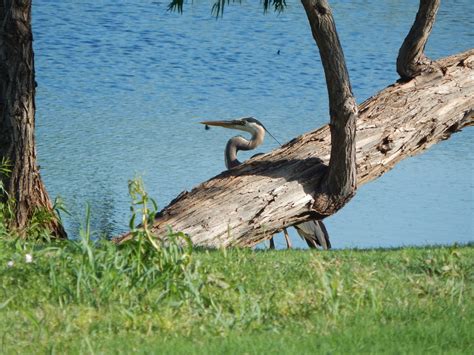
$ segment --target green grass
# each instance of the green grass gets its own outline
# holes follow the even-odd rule
[[[327,252],[303,250],[279,251],[260,251],[242,250],[212,251],[179,249],[164,267],[146,243],[141,256],[137,256],[137,242],[119,248],[108,243],[95,245],[89,241],[65,242],[53,245],[20,241],[2,240],[0,244],[0,352],[5,353],[84,353],[292,353],[472,353],[474,321],[474,246],[411,248],[392,250],[346,250]],[[170,266],[184,255],[187,261],[177,269]],[[32,254],[33,263],[25,263],[26,253]],[[168,245],[161,251],[169,254]],[[15,261],[12,267],[7,266],[8,261]]]
[[[472,353],[474,345],[474,245],[383,250],[343,250],[320,252],[312,250],[256,251],[245,249],[215,250],[194,250],[185,234],[171,232],[162,240],[154,239],[148,227],[154,218],[157,206],[146,194],[140,179],[128,182],[133,207],[130,227],[134,238],[120,247],[103,240],[89,229],[90,211],[76,241],[48,242],[47,231],[43,228],[52,214],[37,213],[23,233],[10,230],[8,222],[12,215],[13,202],[0,204],[0,354],[51,353],[157,353],[163,354],[262,353],[312,354],[317,353],[436,353]]]

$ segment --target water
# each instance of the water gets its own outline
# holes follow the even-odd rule
[[[202,119],[223,119],[249,115],[259,118],[281,142],[325,124],[328,119],[327,94],[320,60],[301,3],[289,0],[289,8],[282,14],[263,14],[259,2],[245,2],[227,7],[224,18],[216,21],[210,14],[211,2],[188,4],[183,15],[166,12],[167,2],[155,1],[60,1],[34,1],[33,17],[37,82],[37,133],[38,155],[43,177],[51,196],[61,195],[72,213],[66,224],[71,236],[76,236],[86,203],[91,203],[94,227],[111,235],[126,231],[130,215],[126,181],[138,174],[143,176],[148,190],[163,207],[181,191],[192,187],[224,170],[223,148],[233,132],[216,129],[206,131],[197,122]],[[342,211],[326,220],[334,246],[338,248],[438,244],[474,241],[474,180],[473,131],[471,127],[434,147],[426,153],[404,161],[379,179],[362,187],[355,198]],[[398,49],[416,14],[418,2],[413,0],[392,0],[333,1],[332,5],[356,97],[359,103],[396,80],[395,61]],[[474,47],[474,33],[470,24],[473,7],[471,0],[443,1],[426,52],[433,59]],[[269,151],[278,145],[268,138],[258,151]],[[304,245],[291,230],[295,246]],[[276,245],[284,246],[280,235]]]

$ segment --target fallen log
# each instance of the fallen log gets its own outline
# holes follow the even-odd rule
[[[278,149],[250,160],[238,167],[222,173],[187,192],[182,193],[158,214],[152,228],[152,233],[158,236],[165,234],[168,227],[188,234],[195,245],[210,247],[253,246],[288,226],[315,218],[326,217],[314,206],[321,192],[318,188],[328,172],[331,144],[330,127],[326,125],[312,132],[299,136]],[[403,159],[418,154],[463,128],[474,124],[474,49],[469,51],[433,62],[429,69],[409,81],[395,83],[359,105],[356,140],[357,182],[360,186],[382,175]],[[117,238],[117,243],[129,239],[130,233]]]

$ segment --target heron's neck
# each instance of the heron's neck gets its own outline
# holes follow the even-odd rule
[[[230,169],[237,166],[242,163],[237,159],[237,154],[239,150],[250,150],[254,149],[260,145],[263,141],[264,137],[264,130],[262,135],[262,132],[253,134],[251,139],[248,140],[241,136],[236,136],[230,139],[227,143],[225,151],[225,162],[227,169]]]

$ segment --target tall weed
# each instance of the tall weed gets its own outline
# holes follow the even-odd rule
[[[112,304],[129,309],[154,309],[165,303],[180,305],[187,302],[198,309],[204,309],[209,303],[208,297],[204,296],[204,291],[209,283],[207,273],[200,269],[199,264],[192,262],[193,247],[189,237],[183,233],[169,230],[166,235],[158,237],[153,235],[152,226],[157,207],[155,201],[148,196],[140,179],[129,181],[129,189],[132,200],[130,227],[133,238],[121,245],[116,245],[91,230],[91,208],[87,206],[85,220],[76,239],[59,242],[49,243],[21,240],[9,241],[16,244],[16,253],[10,257],[12,267],[5,269],[9,277],[2,286],[6,295],[13,284],[26,283],[21,287],[29,287],[27,281],[30,274],[43,275],[48,286],[41,289],[46,295],[38,296],[53,300],[61,307],[73,304],[84,305],[97,308],[106,307]],[[25,253],[33,255],[35,265],[23,263]]]

